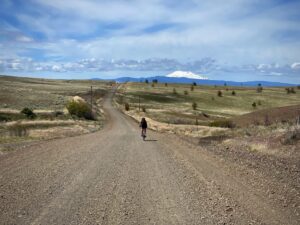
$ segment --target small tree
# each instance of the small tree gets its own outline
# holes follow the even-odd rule
[[[256,90],[258,92],[256,93],[261,93],[263,91],[263,87],[262,87],[261,83],[259,83]]]
[[[194,87],[193,84],[190,88],[191,91],[194,91]]]
[[[222,97],[222,91],[219,90],[217,93],[218,97]]]
[[[23,114],[28,118],[31,119],[35,119],[36,117],[36,115],[33,111],[33,110],[27,107],[26,107],[22,109],[21,112]]]
[[[300,85],[299,86],[298,84],[297,89],[300,89]]]
[[[175,88],[173,88],[173,94],[177,94],[177,92]]]
[[[227,86],[227,83],[225,81],[224,86]]]
[[[168,85],[168,83],[165,83],[165,87],[169,86]]]
[[[236,94],[237,93],[233,90],[231,94],[233,95],[231,96],[235,96]]]
[[[193,102],[192,105],[193,110],[196,110],[197,108],[197,103],[195,102]]]
[[[157,79],[153,79],[152,82],[156,84],[158,83],[158,80]]]
[[[155,84],[153,83],[150,85],[153,87],[155,87]]]
[[[195,82],[193,82],[193,86],[197,86],[197,83]],[[300,86],[299,85],[299,87],[300,87]]]
[[[149,83],[148,79],[146,79],[145,82],[147,85]]]
[[[129,103],[126,102],[124,106],[125,106],[125,110],[127,111],[131,110],[130,109]]]
[[[184,95],[188,95],[188,91],[186,89],[184,92]]]
[[[257,104],[256,106],[256,102],[253,102],[252,105],[253,108],[256,108]]]

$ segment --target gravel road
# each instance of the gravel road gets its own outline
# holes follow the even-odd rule
[[[60,224],[184,224],[214,224],[272,224],[285,225],[300,224],[299,208],[285,207],[275,203],[267,196],[262,188],[254,188],[251,184],[251,171],[240,176],[236,167],[229,165],[227,161],[214,155],[198,146],[172,135],[149,132],[147,141],[142,141],[137,124],[114,108],[111,103],[111,93],[103,104],[108,116],[108,122],[104,129],[98,132],[86,135],[36,143],[18,150],[0,156],[0,224]]]

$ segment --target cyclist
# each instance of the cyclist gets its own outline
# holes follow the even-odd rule
[[[141,135],[143,138],[144,140],[146,137],[146,135],[147,123],[145,118],[142,118],[140,124],[141,129],[142,127],[141,134]]]

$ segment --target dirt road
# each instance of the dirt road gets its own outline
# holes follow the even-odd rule
[[[149,132],[147,141],[143,142],[139,134],[139,130],[136,123],[112,107],[111,96],[103,103],[109,116],[109,121],[107,125],[102,131],[87,135],[37,143],[0,156],[0,224],[144,224],[281,224],[299,224],[299,206],[286,206],[277,203],[279,196],[274,200],[267,195],[268,191],[263,184],[260,188],[252,184],[253,171],[242,172],[237,166],[226,161],[197,146],[171,135]],[[299,187],[294,187],[296,204],[299,199]]]

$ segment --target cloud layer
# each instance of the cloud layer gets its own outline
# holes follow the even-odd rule
[[[3,0],[0,10],[0,58],[2,62],[1,69],[5,71],[46,71],[57,72],[76,71],[80,72],[91,71],[149,71],[158,72],[180,70],[188,70],[200,73],[207,73],[213,71],[250,71],[256,74],[252,76],[266,75],[277,78],[286,76],[293,77],[295,82],[300,82],[299,70],[300,50],[300,19],[299,14],[300,2],[291,0],[287,1],[275,0],[258,1],[234,0],[223,1],[219,0],[205,1],[154,0],[150,1],[134,0],[125,1],[117,0],[103,0],[99,1],[91,0],[30,0],[26,1],[12,0]],[[251,79],[249,74],[245,79]]]

